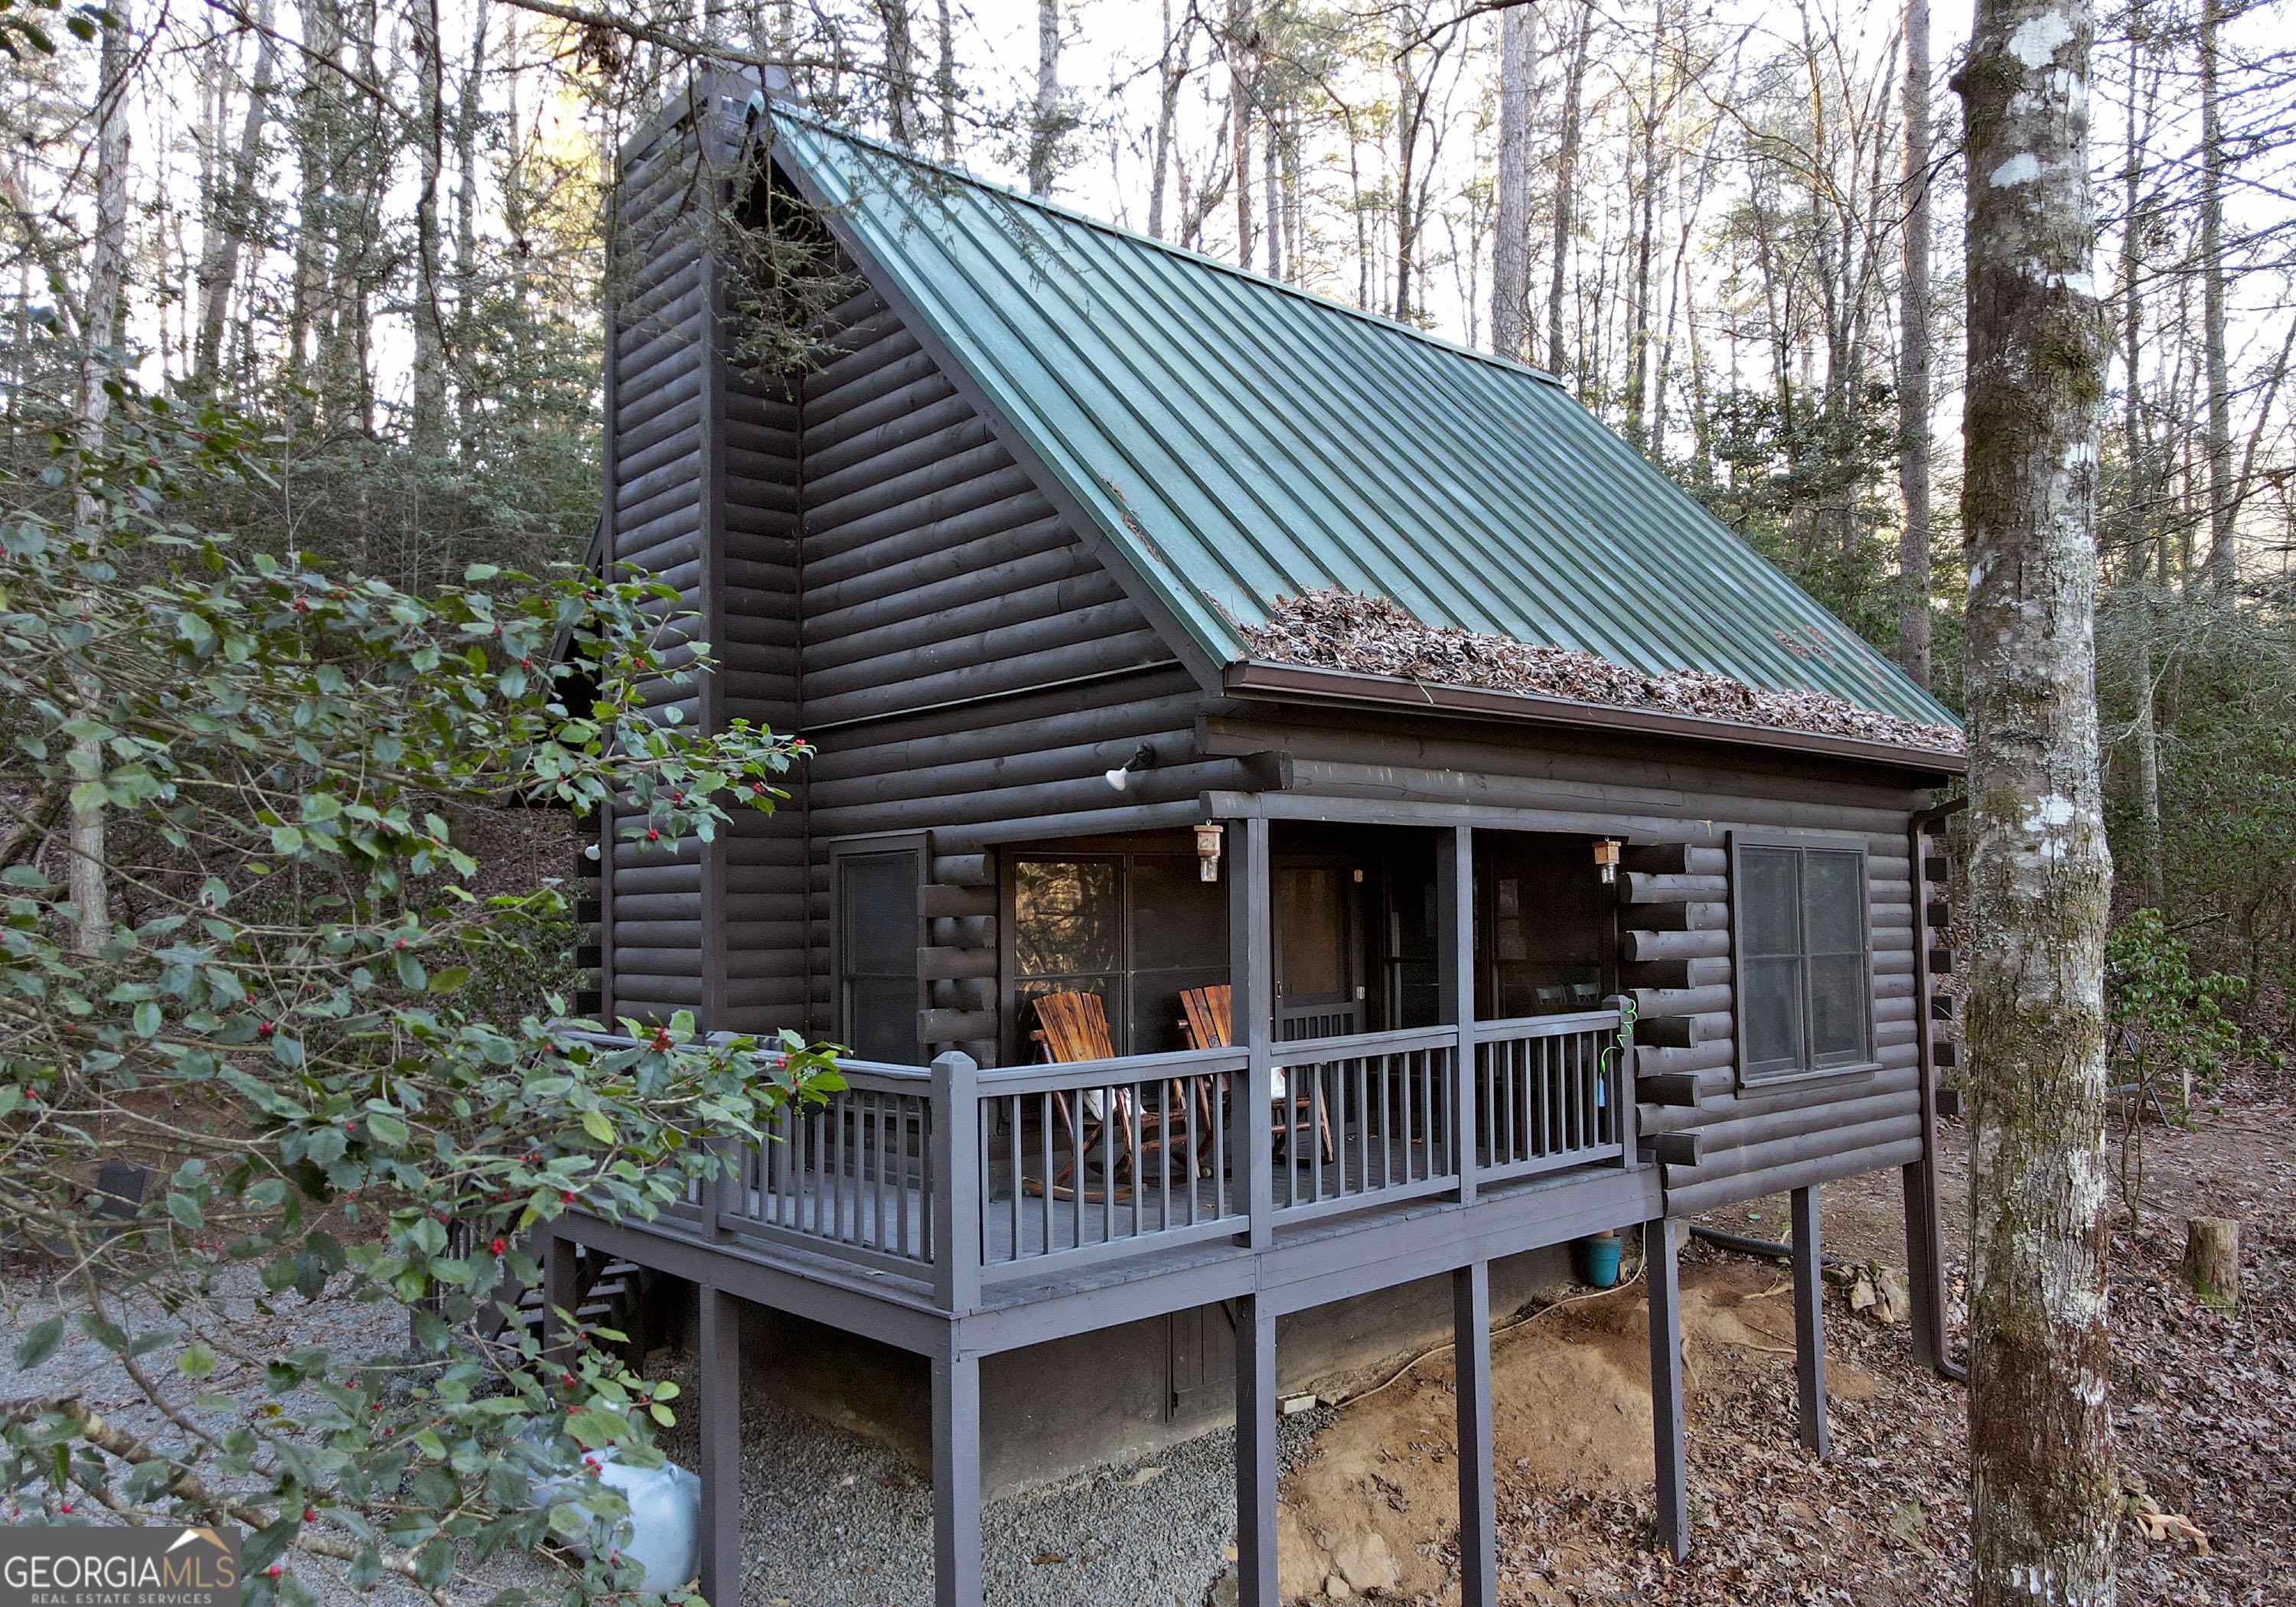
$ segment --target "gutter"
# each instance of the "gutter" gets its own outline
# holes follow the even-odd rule
[[[1968,764],[1964,754],[1908,747],[1874,739],[1837,736],[1533,693],[1424,683],[1402,678],[1254,660],[1228,665],[1223,675],[1223,689],[1232,696],[1407,709],[1463,717],[1481,717],[1565,727],[1673,737],[1882,766],[1932,776],[1962,775]]]

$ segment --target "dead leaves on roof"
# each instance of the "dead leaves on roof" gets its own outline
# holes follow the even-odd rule
[[[1529,693],[1958,754],[1964,745],[1959,731],[1866,709],[1838,695],[1811,691],[1761,691],[1719,674],[1687,669],[1653,676],[1582,651],[1519,642],[1505,636],[1423,624],[1393,600],[1328,588],[1282,600],[1267,623],[1243,631],[1244,644],[1254,657],[1286,664],[1398,677],[1429,684]]]

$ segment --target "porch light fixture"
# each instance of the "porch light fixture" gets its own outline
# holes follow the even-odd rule
[[[1620,860],[1621,843],[1617,840],[1599,840],[1593,843],[1594,858],[1602,881],[1605,884],[1615,884]]]
[[[1201,823],[1194,827],[1195,840],[1200,866],[1200,880],[1204,882],[1216,882],[1218,879],[1218,868],[1222,852],[1224,834],[1223,827],[1218,823]]]
[[[1156,755],[1149,745],[1144,743],[1137,747],[1124,765],[1103,773],[1104,779],[1112,789],[1120,793],[1128,791],[1132,775],[1146,770],[1154,765]]]

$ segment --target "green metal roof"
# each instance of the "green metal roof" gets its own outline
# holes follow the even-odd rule
[[[1423,621],[1582,650],[1644,671],[1702,668],[1764,689],[1831,692],[1872,710],[1948,724],[1951,714],[1590,414],[1550,376],[899,152],[775,103],[775,158],[795,168],[1004,416],[1215,662],[1245,659],[1240,630],[1265,620],[1280,598],[1332,586],[1393,598]]]

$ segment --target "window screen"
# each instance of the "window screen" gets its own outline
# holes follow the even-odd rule
[[[1013,988],[1022,1054],[1035,1020],[1028,1002],[1054,991],[1098,994],[1108,1021],[1114,1054],[1143,1054],[1183,1047],[1181,990],[1227,981],[1226,884],[1202,882],[1193,854],[1115,853],[1015,857],[1013,865]]]
[[[918,859],[913,851],[844,855],[838,859],[839,1038],[861,1059],[907,1064],[918,1062]]]
[[[1860,850],[1737,843],[1732,886],[1738,970],[1736,999],[1741,1017],[1742,1078],[1751,1081],[1858,1065],[1872,1060],[1870,985],[1871,963],[1866,928],[1864,856]]]

